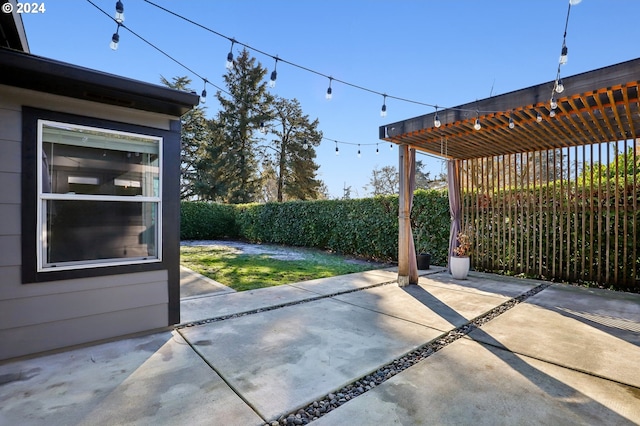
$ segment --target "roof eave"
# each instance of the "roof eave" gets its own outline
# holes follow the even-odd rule
[[[179,91],[82,67],[9,49],[1,48],[0,53],[0,84],[7,85],[106,104],[116,105],[146,111],[160,113],[180,117],[199,103],[198,94]]]

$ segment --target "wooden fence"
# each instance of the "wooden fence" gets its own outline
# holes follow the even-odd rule
[[[469,160],[463,161],[460,174],[463,212],[463,228],[471,234],[473,245],[473,265],[478,270],[520,274],[558,281],[591,283],[623,290],[640,291],[640,211],[640,141],[621,141]]]

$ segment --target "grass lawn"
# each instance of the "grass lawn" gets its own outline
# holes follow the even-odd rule
[[[234,289],[238,291],[243,291],[265,287],[274,286],[319,278],[328,277],[380,268],[384,266],[376,263],[359,263],[349,262],[347,257],[309,249],[286,248],[304,259],[281,260],[272,258],[269,254],[249,254],[239,253],[232,248],[221,246],[181,246],[181,264],[197,272]]]

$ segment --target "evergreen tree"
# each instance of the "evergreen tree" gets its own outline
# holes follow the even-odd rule
[[[231,181],[232,177],[235,172],[225,167],[228,162],[227,157],[229,154],[226,145],[223,130],[219,122],[215,120],[207,120],[209,131],[209,140],[203,149],[202,154],[196,163],[197,178],[196,178],[194,191],[200,199],[218,202],[224,202],[227,194],[227,182]]]
[[[320,144],[323,133],[317,130],[318,120],[310,121],[308,115],[303,115],[299,101],[276,97],[273,103],[273,128],[272,132],[276,137],[271,146],[273,153],[269,153],[269,164],[276,172],[276,199],[279,203],[286,199],[296,199],[301,200],[316,199],[320,197],[321,181],[316,178],[317,171],[319,167],[314,160],[316,156],[315,147]]]
[[[264,203],[277,201],[277,175],[273,167],[270,162],[266,162],[262,168],[261,177],[262,186],[260,194],[258,201]]]
[[[198,163],[204,152],[204,148],[209,138],[209,130],[204,113],[204,107],[200,106],[196,106],[181,117],[181,160],[180,193],[181,199],[190,199],[197,198],[196,185],[198,178]],[[191,91],[189,87],[192,80],[185,76],[181,77],[175,77],[170,81],[161,76],[161,82],[168,87],[176,90]]]
[[[254,201],[260,190],[260,179],[256,147],[258,140],[255,133],[268,118],[268,107],[272,97],[266,92],[266,82],[262,80],[267,71],[249,55],[245,48],[234,62],[234,67],[223,76],[228,94],[218,90],[216,95],[221,107],[216,120],[220,131],[219,137],[212,138],[212,146],[208,149],[209,163],[216,168],[215,179],[220,179],[217,184],[219,189],[224,189],[222,200],[229,203],[244,203]]]
[[[415,170],[416,170],[415,175],[415,189],[430,189],[432,184],[431,175],[429,171],[424,171],[425,164],[421,160],[417,160]]]

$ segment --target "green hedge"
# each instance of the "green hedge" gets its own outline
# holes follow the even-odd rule
[[[183,201],[181,204],[181,211],[180,234],[182,240],[214,239],[225,238],[239,238],[238,228],[236,222],[236,211],[235,206],[231,205],[218,204],[205,202],[191,202]]]
[[[226,205],[202,202],[182,202],[181,239],[196,239],[239,238],[251,241],[320,248],[346,254],[381,260],[397,260],[398,242],[398,196],[379,196],[374,198],[342,200],[297,201],[281,203]],[[432,264],[446,265],[449,229],[448,197],[446,192],[420,190],[415,193],[412,221],[418,251],[432,253]]]

